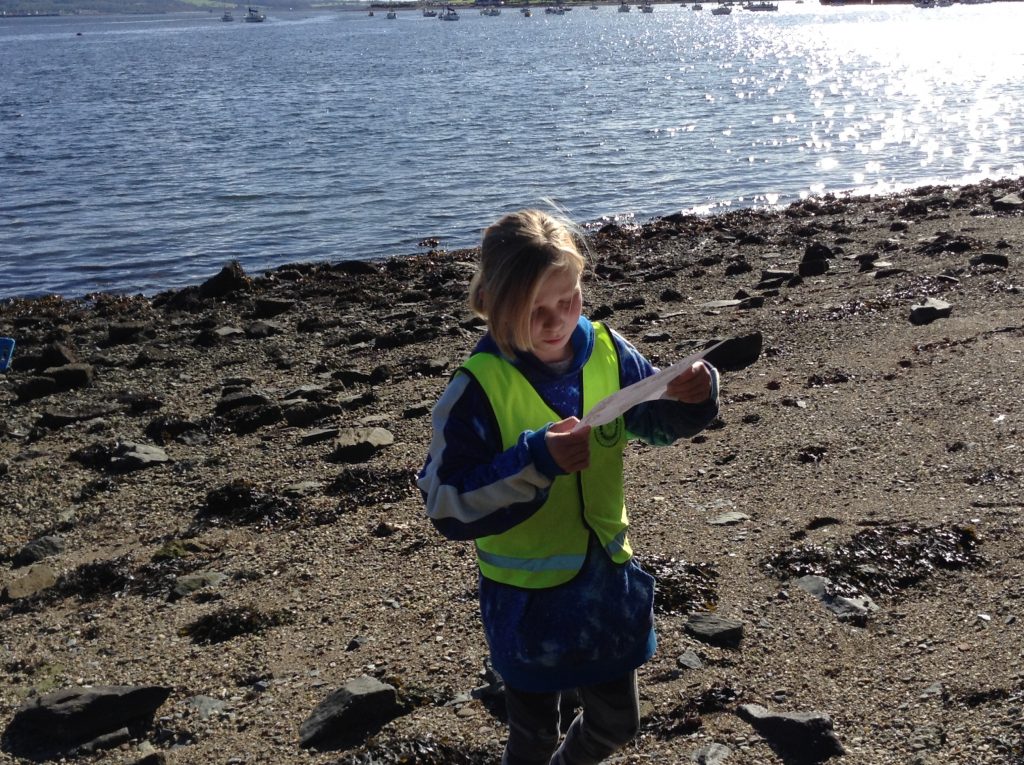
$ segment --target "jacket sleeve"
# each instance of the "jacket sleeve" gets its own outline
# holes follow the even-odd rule
[[[467,540],[503,532],[532,516],[544,503],[553,480],[561,473],[548,451],[545,440],[547,426],[537,431],[525,431],[509,449],[503,451],[500,432],[488,400],[480,386],[468,375],[460,373],[452,379],[433,410],[431,443],[427,459],[416,481],[426,503],[426,513],[440,533],[452,540]]]
[[[690,404],[670,399],[660,399],[641,403],[631,408],[624,414],[627,431],[644,442],[658,446],[671,444],[681,438],[692,437],[708,426],[717,417],[719,409],[719,372],[709,365],[712,373],[712,385],[708,400],[702,403]],[[613,337],[619,354],[621,387],[625,387],[654,374],[656,370],[644,356],[631,344],[613,331]]]

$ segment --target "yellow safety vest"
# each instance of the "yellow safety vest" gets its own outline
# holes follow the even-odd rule
[[[550,488],[547,500],[530,518],[502,533],[476,539],[478,564],[483,575],[495,581],[530,589],[547,588],[569,581],[581,569],[587,553],[590,531],[595,533],[606,553],[617,563],[626,563],[633,555],[627,536],[628,524],[623,487],[623,451],[628,438],[622,416],[614,421],[591,431],[589,467],[580,473],[558,476]],[[511,448],[525,430],[536,430],[562,418],[549,407],[517,368],[497,355],[480,352],[470,357],[462,367],[479,382],[491,403],[501,433],[503,449]],[[618,355],[609,329],[596,322],[593,354],[583,367],[583,413],[620,388]]]

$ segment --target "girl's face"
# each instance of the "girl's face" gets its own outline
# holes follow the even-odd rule
[[[582,300],[579,277],[570,270],[558,268],[548,270],[543,276],[532,305],[530,323],[530,336],[536,357],[541,361],[548,364],[567,360],[572,355],[571,338],[581,314]]]

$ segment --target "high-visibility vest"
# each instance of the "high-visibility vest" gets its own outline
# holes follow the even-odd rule
[[[627,536],[628,525],[623,486],[623,451],[628,438],[622,416],[590,432],[590,466],[582,472],[556,477],[543,504],[530,518],[502,533],[476,539],[477,557],[481,573],[491,580],[530,589],[553,587],[568,581],[583,567],[591,530],[595,533],[604,551],[617,563],[625,563],[633,555]],[[511,448],[525,430],[536,430],[563,418],[551,409],[517,368],[497,355],[480,352],[470,357],[462,367],[479,382],[491,403],[501,434],[503,449]],[[596,322],[593,353],[583,368],[583,413],[620,388],[618,355],[609,329]]]

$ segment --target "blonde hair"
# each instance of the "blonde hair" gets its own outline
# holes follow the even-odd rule
[[[516,349],[533,352],[530,327],[532,306],[541,282],[550,269],[567,270],[578,278],[582,275],[586,261],[580,251],[576,227],[568,221],[538,210],[530,209],[508,214],[486,229],[482,238],[480,267],[470,283],[470,309],[486,321],[492,337],[504,355],[512,358]]]

